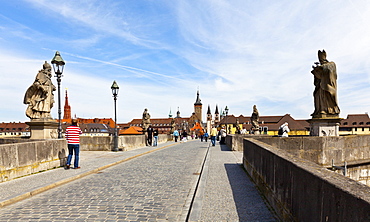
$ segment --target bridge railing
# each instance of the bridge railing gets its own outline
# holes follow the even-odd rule
[[[248,138],[243,140],[243,165],[263,194],[271,205],[280,216],[283,221],[370,221],[370,187],[366,186],[344,176],[331,171],[317,164],[295,156],[283,150],[254,139]]]

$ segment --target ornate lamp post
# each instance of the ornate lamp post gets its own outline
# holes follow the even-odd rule
[[[227,106],[225,107],[226,117],[226,121],[225,119],[226,125],[226,134],[228,134],[228,130],[227,121],[228,112],[229,110]]]
[[[117,85],[116,81],[114,81],[111,87],[112,92],[114,99],[114,106],[115,118],[115,122],[114,139],[114,144],[112,152],[113,151],[118,151],[118,141],[117,124],[117,118],[116,105],[117,97],[119,89],[118,85]]]
[[[57,77],[58,89],[58,118],[59,122],[58,129],[58,138],[62,138],[62,134],[61,117],[61,102],[60,89],[61,79],[65,63],[60,54],[57,50],[55,54],[55,55],[51,62],[52,63],[55,74],[55,77]]]

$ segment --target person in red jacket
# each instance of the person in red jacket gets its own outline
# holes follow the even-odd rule
[[[68,145],[68,149],[69,153],[67,160],[66,169],[70,169],[70,166],[73,154],[73,152],[75,156],[74,159],[74,169],[79,169],[79,159],[80,143],[79,138],[80,140],[80,134],[82,134],[82,133],[81,129],[77,126],[77,121],[76,119],[72,119],[72,125],[66,128],[65,136],[67,140]]]

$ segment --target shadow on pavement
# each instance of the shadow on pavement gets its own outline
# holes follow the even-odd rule
[[[225,144],[220,144],[221,150],[222,151],[231,151],[231,149]]]
[[[266,204],[260,195],[255,185],[249,178],[244,170],[240,164],[225,164],[225,167],[232,191],[235,204],[239,218],[239,221],[277,221],[266,205]],[[230,150],[226,145],[222,145],[223,151]]]

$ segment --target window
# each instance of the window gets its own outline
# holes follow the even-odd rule
[[[352,125],[357,125],[357,122],[353,122]]]
[[[348,122],[344,122],[343,125],[348,125]]]
[[[360,122],[359,125],[364,125],[364,122]]]

